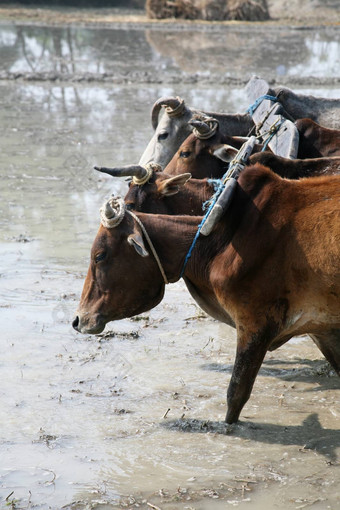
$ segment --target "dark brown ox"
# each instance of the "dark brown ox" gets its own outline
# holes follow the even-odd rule
[[[185,268],[184,279],[194,288],[201,306],[203,302],[221,320],[235,325],[237,332],[237,352],[227,397],[228,407],[226,422],[237,422],[242,409],[249,397],[259,369],[267,351],[277,349],[295,335],[309,334],[336,372],[340,375],[340,176],[310,178],[293,181],[282,179],[261,165],[244,169],[240,176],[234,199],[226,216],[217,225],[209,237],[200,236]],[[128,212],[116,228],[107,228],[101,225],[92,247],[90,264],[83,290],[77,316],[72,325],[81,333],[100,333],[108,322],[142,313],[157,305],[163,298],[165,286],[156,258],[148,253],[151,247],[135,218]],[[161,262],[168,281],[175,282],[179,279],[185,258],[202,217],[159,215],[136,213],[137,218],[144,226]]]
[[[206,179],[190,179],[191,175],[203,176],[211,173],[217,178],[221,178],[227,169],[227,162],[231,161],[237,153],[237,149],[228,145],[221,144],[218,138],[216,143],[210,140],[198,140],[194,135],[190,135],[173,159],[164,172],[154,171],[148,181],[143,186],[131,183],[128,192],[125,197],[125,201],[128,207],[134,210],[162,214],[182,214],[197,215],[202,214],[202,204],[214,194],[214,185]],[[249,159],[248,165],[260,163],[269,168],[282,177],[293,179],[298,179],[311,176],[340,174],[340,157],[294,160],[280,157],[266,151],[252,154]],[[136,175],[144,177],[146,170],[138,165],[134,167],[130,166],[125,172],[120,169],[102,169],[103,172],[116,176]],[[171,171],[178,172],[178,175],[171,175]]]
[[[196,215],[202,214],[204,204],[214,193],[217,182],[213,183],[210,179],[199,179],[191,178],[190,172],[172,176],[164,172],[154,171],[149,180],[142,186],[131,183],[125,198],[126,205],[130,209],[143,212],[173,215],[177,214]],[[340,174],[340,158],[322,158],[299,160],[293,160],[277,156],[269,152],[261,152],[252,155],[249,159],[249,165],[259,163],[269,168],[282,177],[293,179],[321,175]],[[184,168],[195,173],[197,166],[203,174],[205,169],[201,165],[200,157],[190,163],[186,164]],[[234,158],[235,149],[223,146],[215,151],[224,152],[223,156],[230,159]],[[221,166],[221,177],[226,168]],[[217,159],[212,154],[210,159]]]
[[[307,118],[296,120],[295,124],[299,132],[299,141],[298,158],[307,158],[329,157],[340,156],[340,130],[324,128],[309,118]]]
[[[163,172],[170,175],[179,175],[185,173],[191,173],[193,177],[200,179],[206,177],[221,178],[228,168],[228,165],[236,155],[241,145],[241,140],[234,137],[229,146],[228,142],[223,142],[224,137],[219,137],[216,134],[216,139],[201,140],[197,138],[192,134],[186,139]],[[248,165],[252,165],[256,163],[260,163],[268,167],[280,176],[292,179],[297,179],[304,177],[328,174],[328,175],[340,173],[340,149],[336,157],[314,157],[294,160],[277,156],[269,151],[259,152],[261,146],[257,145],[253,154],[249,157]]]

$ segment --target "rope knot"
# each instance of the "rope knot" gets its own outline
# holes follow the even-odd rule
[[[158,164],[153,162],[149,162],[145,167],[146,172],[144,176],[140,178],[135,176],[133,177],[132,182],[137,185],[141,186],[145,184],[149,181],[152,176],[154,171],[157,172],[162,171],[162,167]]]
[[[100,209],[100,213],[101,223],[105,228],[112,228],[116,227],[120,224],[124,217],[125,213],[125,203],[123,198],[119,196],[112,195],[110,199],[104,203]]]

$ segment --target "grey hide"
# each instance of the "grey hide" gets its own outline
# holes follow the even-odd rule
[[[298,94],[288,88],[284,87],[270,88],[266,81],[253,75],[246,87],[246,94],[251,105],[259,95],[267,94],[272,95],[277,97],[285,110],[293,119],[306,118],[310,118],[322,126],[333,129],[340,129],[340,98],[335,99],[319,97],[308,95]]]

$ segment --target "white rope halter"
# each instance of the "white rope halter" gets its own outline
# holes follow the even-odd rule
[[[211,138],[216,132],[219,126],[219,123],[217,119],[210,117],[201,117],[197,116],[197,119],[202,121],[208,125],[210,129],[205,133],[203,135],[195,126],[193,129],[193,133],[196,137],[196,138],[204,140],[207,139]]]
[[[144,235],[161,273],[165,284],[169,283],[159,257],[149,236],[142,222],[133,212],[126,209],[126,205],[123,198],[119,196],[113,196],[107,201],[106,201],[100,209],[100,213],[101,223],[104,227],[110,229],[118,226],[122,221],[124,217],[126,212],[133,217],[140,227]]]
[[[177,96],[176,98],[179,102],[178,106],[176,108],[172,108],[171,106],[166,105],[165,108],[166,113],[170,116],[168,117],[176,117],[182,115],[183,112],[185,107],[185,104],[183,99]]]
[[[130,214],[135,220],[141,228],[142,231],[147,241],[155,259],[162,275],[165,284],[169,283],[162,265],[157,253],[151,240],[143,224],[139,218],[131,211],[127,210],[128,214]]]
[[[144,167],[146,171],[145,177],[139,178],[135,176],[133,177],[132,182],[137,185],[141,186],[147,183],[152,176],[154,171],[156,172],[158,171],[162,171],[162,167],[158,164],[153,162],[150,162]]]

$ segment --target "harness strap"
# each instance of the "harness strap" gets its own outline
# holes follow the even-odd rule
[[[159,268],[163,278],[165,284],[168,284],[169,282],[167,278],[163,267],[157,253],[151,240],[143,224],[139,218],[131,211],[127,209],[126,208],[126,212],[132,216],[141,228],[142,231],[148,243],[150,248]]]

